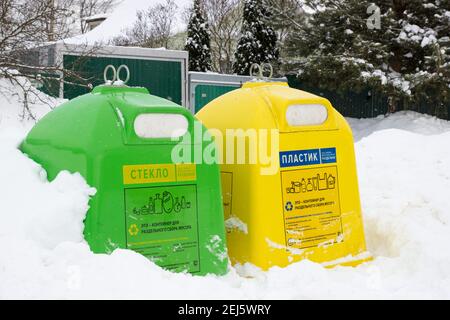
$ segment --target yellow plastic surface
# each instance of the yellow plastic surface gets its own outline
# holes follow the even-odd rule
[[[273,175],[261,175],[261,168],[268,167],[261,164],[225,164],[221,166],[225,220],[242,222],[245,227],[230,227],[227,234],[229,254],[233,264],[251,263],[265,270],[273,266],[284,266],[306,258],[327,266],[340,265],[349,265],[354,266],[363,261],[371,260],[366,249],[358,185],[352,132],[347,122],[332,106],[328,100],[302,91],[290,88],[287,84],[277,83],[252,82],[244,84],[243,88],[231,92],[211,102],[197,114],[198,119],[209,129],[219,129],[225,137],[227,129],[278,129],[280,133],[278,153],[297,151],[336,148],[336,163],[330,163],[280,168],[281,160],[278,156],[277,173]],[[316,126],[290,127],[286,119],[286,111],[289,106],[300,104],[317,104],[325,106],[328,112],[328,118],[323,124]],[[226,160],[226,142],[222,151]],[[250,151],[247,144],[247,160]]]

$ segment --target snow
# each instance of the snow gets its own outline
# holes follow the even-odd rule
[[[137,19],[137,13],[140,11],[145,10],[158,4],[163,4],[167,0],[123,0],[104,22],[94,29],[84,34],[80,35],[64,40],[64,43],[71,44],[86,44],[90,45],[101,44],[109,44],[110,41],[119,36],[124,36],[126,30],[132,28]],[[177,0],[176,4],[178,7],[177,12],[174,13],[177,18],[174,25],[174,30],[177,32],[185,31],[186,27],[185,23],[182,18],[182,13],[184,9],[190,5],[191,0]]]
[[[375,79],[379,79],[382,85],[386,85],[389,81],[395,87],[401,90],[411,96],[411,81],[405,80],[402,75],[396,72],[390,71],[392,72],[384,72],[379,69],[377,69],[371,72],[365,71],[361,72],[361,77],[366,80],[371,78]]]
[[[322,105],[314,104],[304,104],[300,105],[292,105],[287,108],[286,113],[286,117],[287,123],[291,126],[302,126],[319,125],[323,123],[327,120],[328,116],[328,112],[326,107]]]
[[[101,19],[107,19],[109,15],[104,13],[102,14],[98,14],[83,18],[84,21],[93,21]]]
[[[410,41],[420,43],[420,47],[425,47],[429,45],[438,42],[436,37],[437,33],[433,29],[425,30],[416,25],[406,24],[403,28],[404,31],[401,31],[399,35],[398,40],[405,41]]]
[[[422,39],[421,46],[421,47],[425,47],[429,45],[429,44],[436,43],[437,41],[436,37],[432,34],[431,34],[427,36],[426,36]]]
[[[177,138],[185,135],[188,130],[189,123],[187,119],[183,115],[175,114],[142,114],[137,117],[134,123],[134,127],[136,134],[140,137],[149,139],[166,138]]]
[[[350,124],[353,130],[353,134],[358,146],[361,139],[376,132],[388,130],[392,129],[401,130],[424,136],[437,136],[444,133],[450,133],[450,122],[448,121],[442,120],[432,116],[420,114],[413,112],[402,111],[388,117],[380,116],[376,118],[360,120],[358,119],[348,118],[347,120]]]
[[[265,239],[268,246],[273,249],[282,250],[287,250],[292,255],[301,255],[304,251],[304,250],[286,246],[279,243],[277,243],[273,241],[268,238]]]
[[[251,298],[255,299],[374,298],[450,298],[450,252],[447,247],[450,240],[450,215],[448,191],[450,187],[450,122],[412,112],[401,112],[390,116],[364,120],[348,119],[354,131],[361,195],[368,248],[375,259],[356,268],[344,267],[326,268],[322,265],[306,261],[293,264],[286,268],[273,268],[266,273],[249,264],[232,267],[226,276],[197,277],[185,274],[173,274],[161,269],[139,254],[126,250],[116,250],[111,255],[91,253],[82,236],[82,222],[91,196],[95,193],[78,174],[63,172],[51,183],[47,182],[43,169],[16,149],[18,145],[33,124],[32,120],[18,121],[21,114],[21,95],[7,81],[0,80],[3,90],[8,89],[8,95],[0,97],[0,257],[0,299],[25,298],[61,299],[124,298],[151,299],[230,299]],[[50,105],[37,100],[31,106],[38,119],[60,101],[40,97]],[[213,237],[209,245],[212,251],[216,244]]]
[[[31,116],[28,112],[24,112],[24,95],[22,90],[18,90],[10,81],[0,77],[0,130],[3,125],[8,125],[13,131],[30,129],[32,125],[31,118],[34,117],[39,119],[47,113],[53,108],[65,100],[51,98],[42,93],[34,88],[29,81],[21,78],[17,78],[25,89],[30,91],[28,94],[28,98],[33,109]],[[9,72],[14,72],[10,70]]]
[[[225,226],[227,230],[231,230],[230,231],[234,229],[244,233],[244,234],[248,234],[248,225],[241,220],[237,217],[234,216],[229,218],[225,221]]]

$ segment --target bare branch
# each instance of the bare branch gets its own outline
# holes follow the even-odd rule
[[[137,20],[132,28],[126,31],[126,36],[119,37],[113,40],[116,45],[125,46],[137,46],[153,48],[160,47],[168,48],[170,36],[173,34],[173,26],[175,19],[175,15],[173,14],[176,10],[177,6],[174,0],[166,0],[165,4],[160,4],[150,7],[146,10],[139,11],[137,14]]]

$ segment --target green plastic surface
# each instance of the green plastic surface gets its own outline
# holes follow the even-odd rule
[[[176,271],[186,271],[198,275],[226,273],[228,264],[222,203],[219,169],[217,165],[201,164],[194,165],[196,172],[194,179],[174,179],[164,182],[144,182],[126,184],[124,167],[156,165],[173,166],[177,175],[181,174],[171,159],[172,148],[180,142],[169,139],[141,139],[134,133],[134,120],[139,114],[149,113],[180,114],[186,117],[189,123],[189,133],[193,135],[195,119],[187,110],[170,101],[150,95],[145,88],[99,86],[90,93],[68,102],[52,111],[35,126],[21,145],[21,150],[43,166],[47,172],[49,180],[53,180],[60,171],[79,172],[91,186],[97,188],[97,194],[90,200],[90,208],[86,217],[84,235],[94,253],[110,253],[117,248],[128,248],[140,253],[166,269]],[[205,148],[206,144],[199,147]]]

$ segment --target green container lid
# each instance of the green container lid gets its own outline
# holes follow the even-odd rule
[[[194,127],[202,126],[187,110],[170,101],[150,95],[146,89],[121,86],[100,86],[88,94],[67,102],[51,112],[34,127],[21,145],[21,150],[43,166],[47,172],[49,180],[53,180],[61,170],[80,173],[92,187],[97,188],[97,194],[90,200],[90,209],[86,217],[84,235],[94,253],[109,253],[118,248],[131,249],[144,255],[162,267],[178,272],[185,271],[198,275],[226,273],[228,264],[226,249],[219,166],[215,164],[194,164],[194,147],[203,150],[208,146],[200,140],[192,143],[184,137],[194,135]],[[191,151],[192,158],[190,163],[173,163],[172,150],[181,143]],[[186,133],[176,140],[167,136],[168,127],[175,126],[185,124]]]

